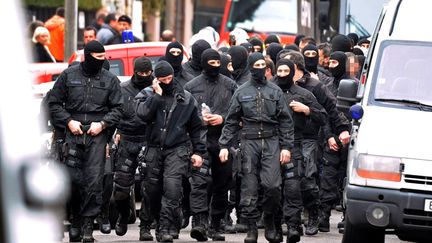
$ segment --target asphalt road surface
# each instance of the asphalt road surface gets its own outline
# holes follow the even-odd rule
[[[342,238],[342,234],[338,234],[337,224],[341,218],[341,213],[333,210],[331,218],[331,231],[328,233],[319,233],[314,236],[304,236],[301,238],[301,242],[310,243],[326,243],[341,242]],[[121,237],[116,235],[114,230],[111,231],[111,234],[103,234],[98,230],[94,230],[94,237],[98,243],[119,242],[138,243],[139,242],[139,220],[138,218],[136,224],[130,224],[127,234]],[[178,243],[197,242],[190,237],[190,231],[191,227],[190,226],[185,229],[181,230],[179,239],[173,241]],[[227,243],[242,242],[247,234],[243,233],[239,233],[237,234],[227,234],[225,235]],[[394,235],[386,235],[386,243],[394,243],[405,242],[400,240]],[[258,242],[267,242],[264,237],[264,232],[260,228]],[[69,242],[68,235],[65,231],[63,242]],[[152,230],[152,234],[154,237],[154,230]],[[284,236],[284,243],[286,239],[286,236]]]

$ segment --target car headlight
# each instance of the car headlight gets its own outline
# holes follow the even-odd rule
[[[356,171],[358,176],[367,179],[383,180],[388,181],[401,182],[401,158],[380,156],[363,154],[360,154],[354,164],[354,168]]]

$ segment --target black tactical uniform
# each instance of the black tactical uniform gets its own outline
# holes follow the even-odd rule
[[[116,76],[102,68],[104,60],[95,59],[90,53],[102,53],[106,51],[98,41],[92,41],[86,45],[84,50],[85,56],[85,61],[79,65],[74,65],[62,72],[54,86],[48,102],[53,121],[66,129],[66,141],[67,153],[65,163],[70,173],[73,185],[77,187],[82,197],[80,204],[81,210],[80,214],[84,220],[83,230],[84,228],[83,241],[87,242],[92,241],[93,220],[100,211],[102,200],[102,180],[105,163],[105,152],[108,136],[107,128],[116,126],[121,116],[122,97],[119,82]],[[82,135],[75,135],[67,128],[70,121],[76,121],[81,123]],[[103,129],[100,133],[94,136],[87,133],[91,126],[96,127],[98,121]]]
[[[114,181],[113,196],[119,215],[116,225],[116,235],[122,235],[126,234],[128,221],[131,213],[130,204],[130,197],[131,191],[135,182],[135,173],[138,165],[137,161],[137,157],[141,149],[144,145],[145,139],[145,123],[135,115],[135,96],[143,89],[151,85],[153,78],[152,74],[145,76],[141,76],[136,72],[147,72],[152,71],[152,67],[151,60],[145,57],[140,57],[135,60],[134,65],[134,73],[131,79],[125,82],[121,83],[121,88],[124,101],[123,110],[123,116],[118,126],[117,133],[120,137],[120,141],[118,145],[117,157],[115,158],[114,175]],[[147,203],[143,202],[141,212],[146,212],[145,207]]]
[[[187,72],[193,77],[196,77],[200,75],[202,71],[201,62],[201,56],[203,51],[212,47],[210,45],[207,41],[200,39],[195,42],[192,46],[192,59],[187,62],[183,64],[183,69]]]
[[[167,46],[165,56],[162,58],[165,60],[173,67],[174,71],[174,75],[177,81],[183,86],[189,81],[195,77],[190,73],[185,70],[182,66],[183,56],[183,51],[184,53],[183,47],[180,42],[174,41],[176,42],[172,42]],[[177,48],[182,52],[178,55],[174,55],[169,51],[173,48]]]
[[[144,224],[150,225],[155,217],[158,222],[156,236],[159,242],[172,242],[173,238],[169,230],[178,225],[180,213],[180,203],[182,199],[182,181],[190,167],[191,154],[203,156],[207,153],[201,128],[201,120],[198,114],[197,102],[189,92],[183,90],[182,86],[173,79],[169,84],[159,83],[163,91],[162,95],[156,94],[149,88],[145,89],[136,97],[140,99],[137,109],[137,115],[147,123],[146,139],[147,147],[145,154],[145,160],[147,167],[145,186],[150,203],[151,216],[145,220]],[[155,67],[155,77],[163,77],[173,75],[174,71],[166,61],[160,61]]]
[[[343,146],[337,137],[340,133],[339,129],[335,125],[330,123],[323,129],[324,133],[324,140],[325,142],[323,152],[323,168],[321,180],[320,194],[321,206],[320,231],[327,232],[329,231],[329,221],[332,206],[338,202],[341,198],[342,182],[343,178],[340,178],[339,171],[346,171],[347,153],[348,153],[347,146]],[[336,98],[340,80],[346,77],[346,56],[344,52],[340,51],[336,51],[331,54],[330,59],[336,59],[339,63],[338,67],[329,68],[329,69],[333,76],[333,80],[327,84],[328,88]],[[339,145],[339,150],[336,151],[329,149],[328,140],[333,137]],[[345,115],[340,112],[339,116],[346,119]],[[350,126],[344,131],[351,131]]]
[[[257,52],[248,57],[253,78],[238,88],[233,96],[219,142],[222,148],[227,148],[236,140],[240,127],[239,123],[242,122],[241,135],[242,170],[240,207],[242,216],[248,223],[248,232],[245,242],[257,242],[257,228],[256,223],[261,213],[257,210],[258,193],[258,182],[260,181],[263,191],[262,209],[265,215],[272,218],[277,211],[280,199],[281,177],[279,155],[281,150],[291,150],[293,146],[294,134],[294,126],[289,109],[280,88],[274,84],[265,80],[265,68],[253,68],[254,63],[260,60],[265,61],[261,53]],[[272,227],[266,227],[266,237],[269,241],[275,239],[276,233],[273,222]]]
[[[283,214],[288,227],[288,238],[289,242],[298,242],[300,239],[300,233],[298,232],[301,222],[302,199],[308,201],[317,196],[310,190],[302,190],[307,184],[308,173],[317,173],[306,166],[310,163],[306,163],[302,153],[302,147],[303,133],[309,120],[313,120],[316,124],[324,125],[327,119],[327,115],[323,107],[317,101],[314,95],[309,91],[294,84],[293,79],[295,71],[294,63],[286,59],[280,59],[277,64],[277,68],[283,65],[288,66],[291,72],[285,77],[275,76],[275,83],[283,90],[288,106],[293,101],[299,102],[309,107],[310,112],[307,116],[304,112],[297,112],[293,111],[294,128],[294,146],[291,155],[291,162],[284,166],[282,173],[284,182],[283,187],[284,197],[283,210]],[[306,204],[305,206],[314,217],[309,220],[314,220],[316,223],[314,235],[318,232],[318,207],[311,208]],[[279,234],[281,235],[282,231],[278,221]]]
[[[339,112],[336,107],[336,98],[325,85],[318,80],[314,79],[310,75],[305,69],[305,64],[302,54],[298,52],[292,51],[287,55],[288,59],[293,61],[297,65],[298,69],[303,70],[304,74],[303,77],[295,81],[299,86],[308,90],[314,94],[319,104],[323,106],[329,116],[326,124],[331,124],[331,126],[335,128],[336,134],[340,134],[343,131],[349,131],[349,121],[343,116]],[[310,198],[303,202],[307,208],[316,208],[320,206],[320,195],[321,193],[316,181],[318,177],[317,173],[317,159],[319,148],[319,143],[322,143],[319,137],[320,125],[312,120],[309,120],[303,135],[304,135],[302,144],[303,146],[303,156],[305,157],[307,172],[305,175],[305,181],[302,185],[302,190],[310,190],[309,195],[315,195],[311,198]],[[312,218],[310,218],[312,223],[316,221]],[[322,179],[323,176],[319,177]]]
[[[223,127],[223,123],[218,125],[208,125],[203,127],[207,132],[207,149],[209,156],[209,165],[203,164],[200,170],[192,170],[192,186],[190,202],[191,210],[194,217],[191,234],[192,238],[199,240],[206,239],[205,232],[207,222],[208,206],[207,185],[210,178],[208,166],[211,168],[212,187],[211,194],[211,223],[212,229],[210,236],[215,240],[223,240],[222,231],[220,224],[227,208],[228,190],[232,180],[232,165],[231,161],[222,164],[219,158],[219,152],[220,148],[218,142]],[[208,64],[208,60],[220,60],[220,54],[216,51],[212,49],[208,49],[203,52],[201,59],[203,69],[203,73],[189,82],[185,86],[185,90],[189,91],[195,98],[200,106],[204,103],[211,108],[210,113],[220,115],[224,120],[228,110],[230,100],[237,86],[233,80],[219,73],[220,66],[215,67]]]
[[[251,74],[248,67],[248,56],[247,51],[244,47],[240,46],[233,46],[228,50],[228,54],[231,56],[233,69],[232,75],[234,79],[234,80],[237,84],[239,86],[250,80],[251,80]]]

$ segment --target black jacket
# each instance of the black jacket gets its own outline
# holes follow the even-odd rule
[[[327,118],[327,114],[325,110],[318,102],[313,94],[309,91],[297,85],[293,84],[289,89],[285,90],[283,88],[284,95],[288,106],[293,101],[300,102],[309,107],[310,111],[309,117],[302,112],[293,112],[294,127],[294,137],[295,141],[299,141],[303,138],[303,134],[307,124],[312,120],[315,123],[321,126],[325,125]],[[279,85],[277,79],[275,79],[274,82]]]
[[[191,75],[193,74],[188,73],[187,71],[182,68],[180,72],[176,73],[175,72],[175,77],[178,82],[184,87],[186,83],[196,77]]]
[[[120,84],[124,102],[123,109],[123,116],[119,123],[118,128],[118,133],[127,135],[132,136],[141,136],[145,135],[146,127],[145,122],[136,115],[135,106],[136,108],[135,99],[136,95],[145,87],[140,87],[134,84],[132,80],[129,80]]]
[[[336,107],[336,98],[324,84],[314,78],[310,77],[309,73],[305,73],[301,79],[297,81],[297,85],[308,90],[313,93],[317,100],[319,104],[323,106],[326,111],[328,115],[328,122],[333,125],[336,129],[338,133],[345,131],[349,131],[350,123],[344,116],[340,116],[339,112]],[[307,124],[304,134],[304,138],[308,138],[317,139],[319,131],[320,125],[312,121]]]
[[[200,67],[195,66],[192,61],[193,60],[189,60],[189,61],[185,63],[182,65],[183,71],[185,71],[190,74],[193,78],[199,76],[202,72],[202,68]]]
[[[162,94],[162,96],[154,93],[151,86],[143,90],[135,97],[138,101],[136,113],[138,117],[147,123],[146,139],[149,146],[159,146],[165,148],[173,148],[182,145],[186,145],[192,141],[193,153],[202,156],[206,154],[206,146],[203,137],[201,127],[202,122],[198,114],[198,104],[191,94],[183,89],[177,81],[173,80],[175,83],[175,92],[171,95]],[[175,101],[176,105],[170,116],[170,111],[173,107]]]
[[[213,79],[209,77],[204,73],[190,81],[184,86],[185,90],[189,91],[194,97],[197,101],[199,106],[199,114],[201,114],[201,104],[204,103],[211,108],[211,113],[221,115],[225,121],[229,106],[229,103],[237,87],[236,83],[229,78],[221,74],[219,74],[217,78]],[[208,135],[219,138],[220,137],[223,124],[217,126],[207,126],[208,130]]]
[[[43,62],[55,62],[49,54],[47,50],[43,45],[39,43],[35,43],[34,45],[33,43],[33,48],[34,62],[38,62],[36,63]]]
[[[75,65],[68,68],[62,72],[56,81],[52,90],[48,101],[51,117],[54,123],[65,128],[70,120],[75,120],[80,121],[84,126],[94,122],[104,121],[108,127],[116,126],[122,115],[122,106],[123,102],[120,85],[120,82],[116,76],[103,68],[96,76],[90,77],[83,73],[81,65]]]
[[[294,140],[294,126],[292,118],[291,111],[288,107],[282,91],[276,84],[267,81],[263,84],[259,84],[252,80],[239,87],[234,94],[231,100],[230,105],[223,130],[220,138],[219,143],[222,148],[227,148],[233,144],[232,142],[237,138],[240,127],[239,123],[242,122],[242,134],[251,133],[257,133],[263,131],[276,130],[279,137],[280,148],[291,150]]]

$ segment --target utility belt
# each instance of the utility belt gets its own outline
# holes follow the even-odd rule
[[[74,113],[70,115],[73,120],[79,121],[83,124],[87,124],[86,125],[91,124],[91,122],[98,122],[102,120],[106,114],[107,113]]]
[[[126,140],[131,142],[140,143],[145,142],[145,135],[133,135],[125,134],[120,131],[121,139],[122,140]]]
[[[272,137],[278,135],[277,131],[274,129],[270,130],[266,130],[248,131],[242,131],[241,134],[241,138],[244,139],[263,139]]]
[[[189,147],[190,144],[188,142],[184,142],[182,143],[176,144],[172,146],[161,146],[157,144],[148,144],[147,147],[151,148],[155,148],[162,151],[165,150],[173,149],[178,147],[183,146]]]

